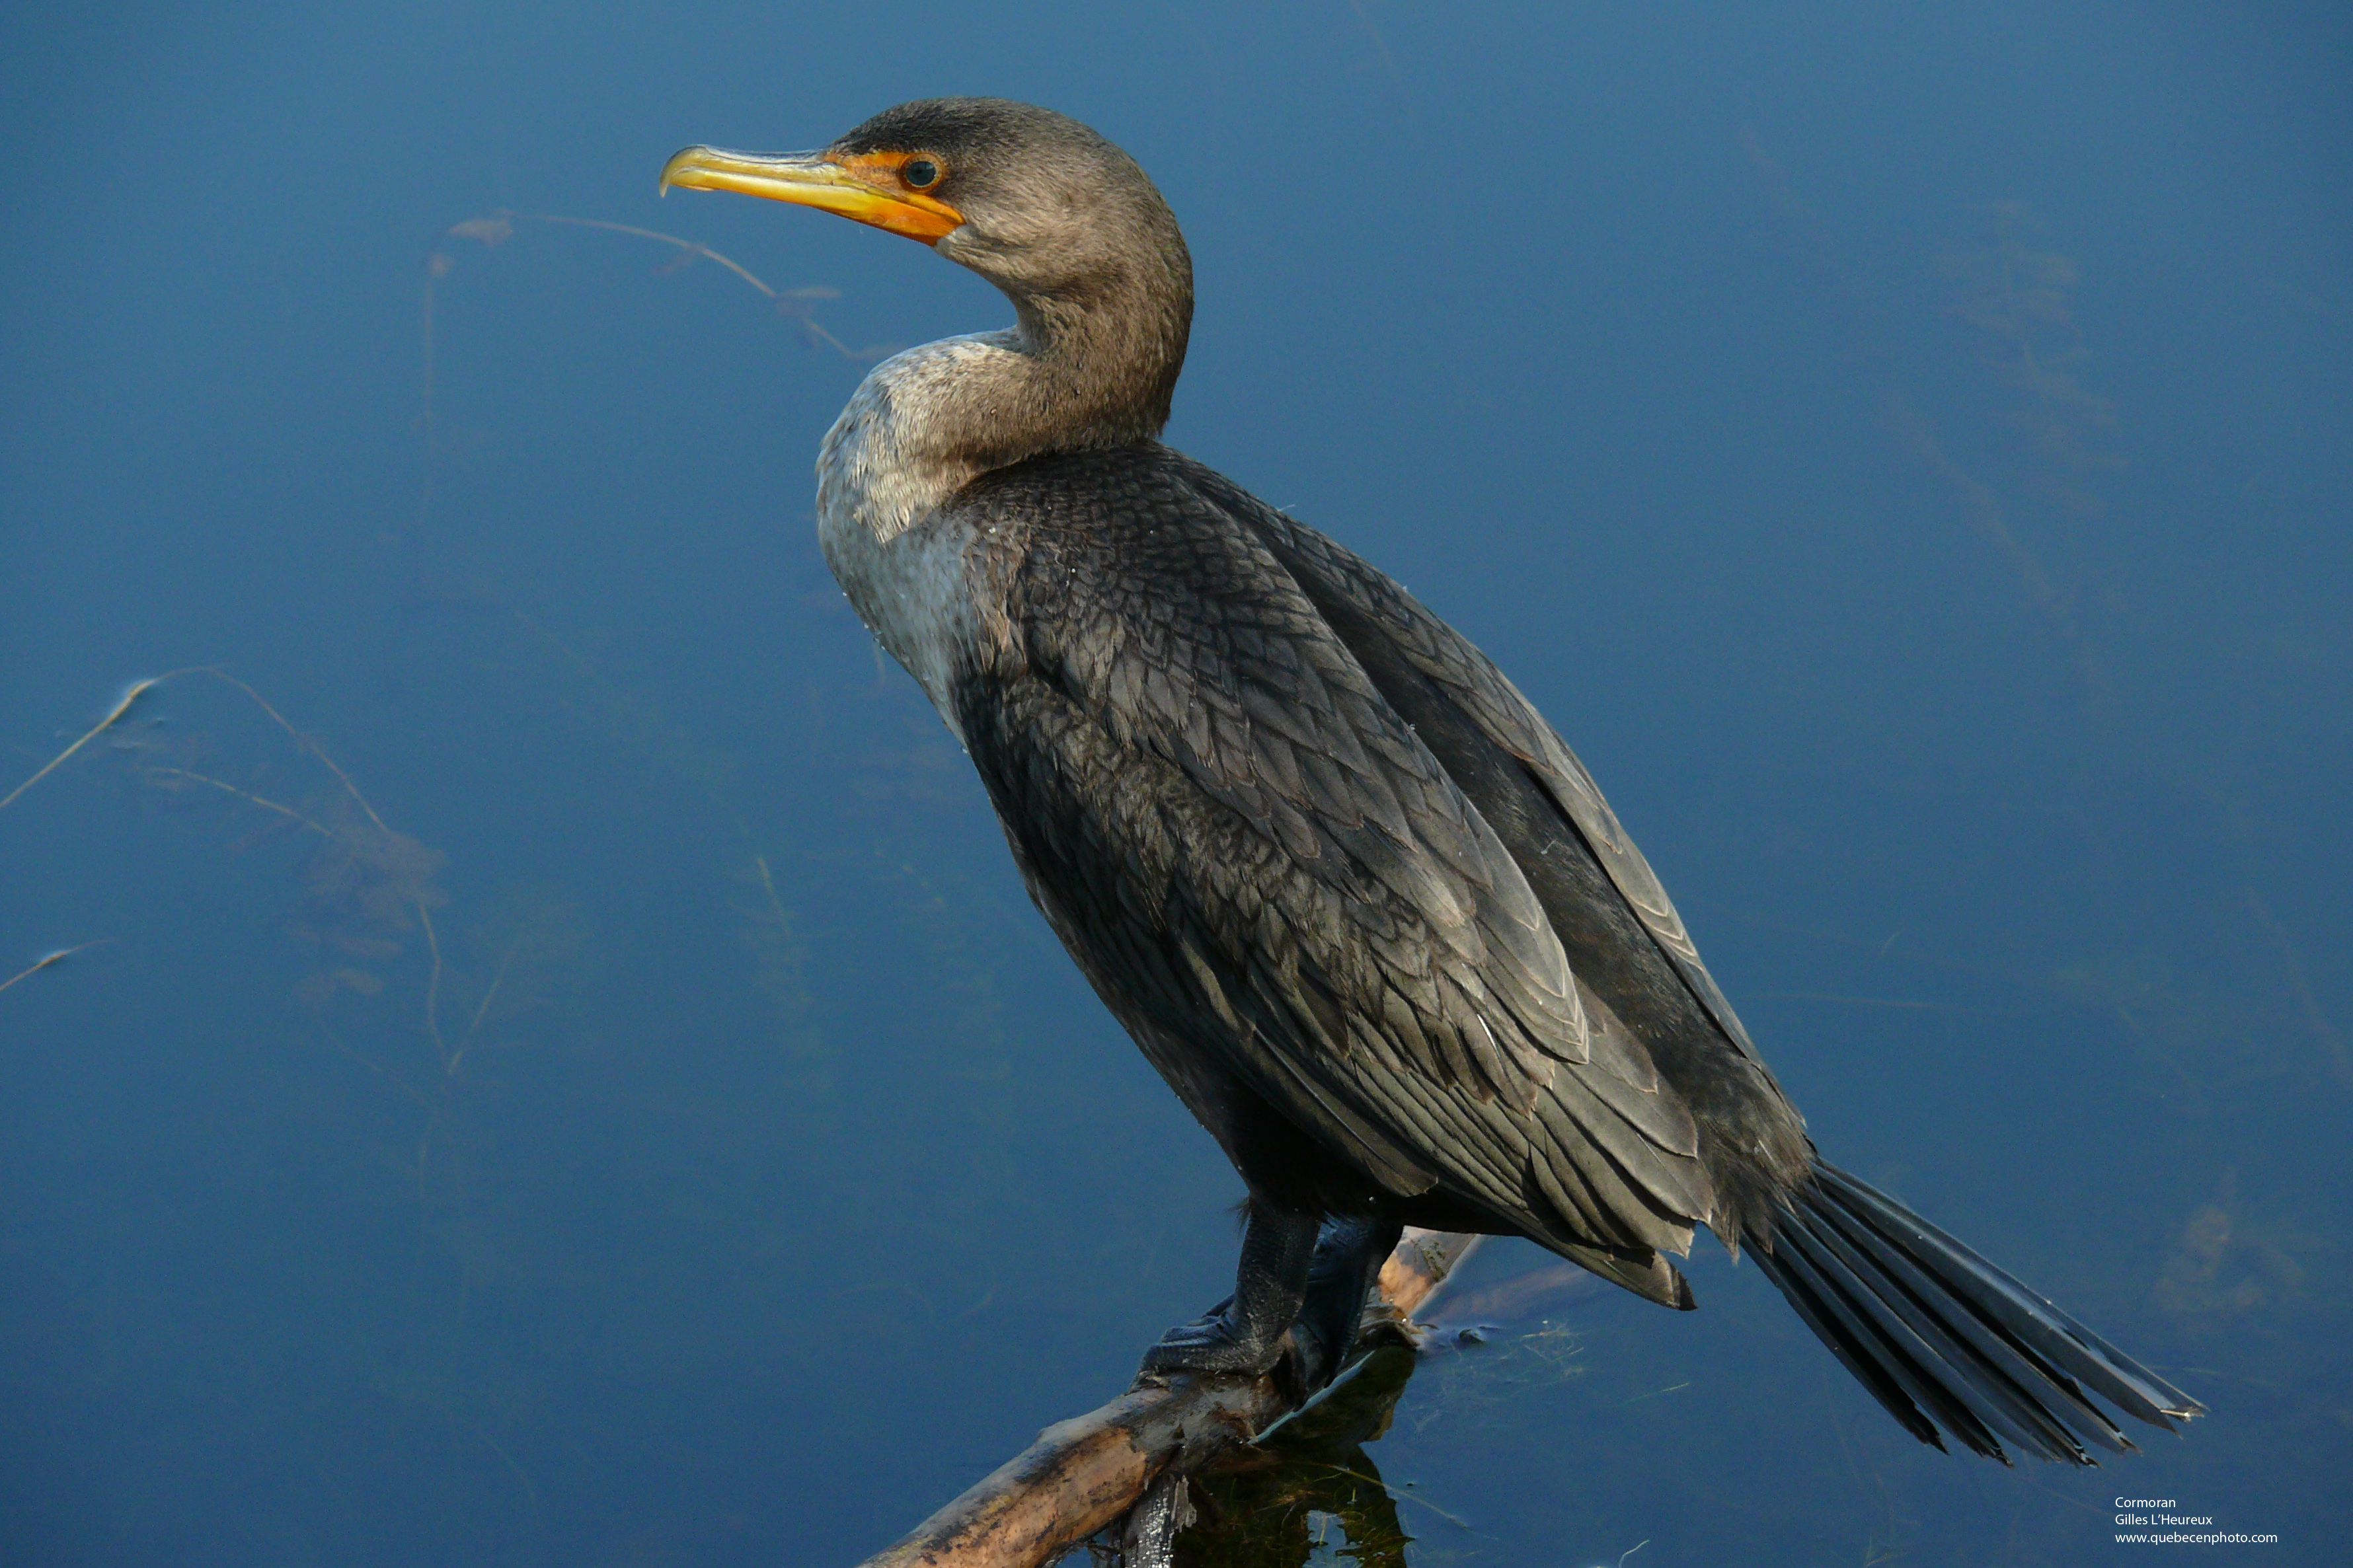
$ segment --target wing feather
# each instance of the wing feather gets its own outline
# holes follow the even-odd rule
[[[1661,1080],[1641,1042],[1580,984],[1545,910],[1509,850],[1261,541],[1186,485],[1105,497],[1106,466],[1074,458],[1023,466],[1023,511],[1039,519],[996,564],[1009,631],[994,664],[971,671],[958,717],[1033,888],[1114,1008],[1181,1037],[1398,1193],[1439,1186],[1562,1247],[1600,1247],[1610,1277],[1667,1300],[1681,1288],[1649,1252],[1684,1249],[1715,1203],[1688,1106]]]
[[[1782,1092],[1700,956],[1682,919],[1586,769],[1523,694],[1471,643],[1386,576],[1322,534],[1277,512],[1209,470],[1186,461],[1186,476],[1200,493],[1242,522],[1300,586],[1331,628],[1493,827],[1530,881],[1580,981],[1615,1009],[1644,1049],[1606,1063],[1620,1079],[1647,1090],[1662,1080],[1696,1117],[1715,1199],[1716,1229],[1730,1241],[1754,1225],[1770,1226],[1780,1194],[1805,1179],[1814,1161],[1802,1120]]]
[[[1757,1057],[1750,1037],[1704,964],[1684,923],[1660,880],[1611,809],[1591,773],[1511,680],[1478,650],[1414,601],[1396,583],[1324,535],[1261,503],[1208,469],[1196,467],[1196,477],[1265,539],[1277,559],[1304,580],[1333,585],[1375,623],[1398,651],[1479,727],[1522,763],[1579,832],[1643,927],[1716,1025],[1753,1061]]]

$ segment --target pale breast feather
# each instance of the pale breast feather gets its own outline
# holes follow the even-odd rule
[[[821,547],[836,579],[878,641],[913,675],[951,728],[961,732],[950,691],[958,667],[967,663],[983,623],[974,600],[973,553],[975,520],[970,513],[943,511],[942,504],[975,476],[970,459],[933,449],[932,415],[944,394],[982,363],[1013,353],[1003,332],[935,342],[889,359],[871,372],[824,439],[818,467],[818,523]]]

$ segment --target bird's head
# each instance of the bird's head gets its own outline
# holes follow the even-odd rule
[[[1135,161],[1088,127],[1051,110],[1002,100],[968,98],[914,101],[884,110],[815,153],[754,154],[695,146],[676,153],[662,171],[662,187],[728,190],[826,210],[921,241],[992,281],[1012,299],[1027,325],[1052,328],[1087,313],[1176,313],[1188,323],[1191,300],[1190,261],[1174,215]]]

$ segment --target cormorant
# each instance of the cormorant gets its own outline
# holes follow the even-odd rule
[[[2091,1394],[2159,1427],[2203,1408],[1948,1234],[1823,1160],[1589,773],[1524,696],[1478,649],[1370,564],[1159,440],[1186,353],[1193,301],[1190,258],[1174,214],[1134,160],[1063,114],[1006,100],[951,98],[891,108],[814,154],[765,156],[690,147],[669,161],[662,184],[736,191],[834,212],[921,241],[1001,289],[1017,324],[909,350],[874,368],[821,444],[818,526],[828,564],[870,629],[921,684],[982,775],[1029,893],[1101,997],[1242,1174],[1250,1199],[1233,1298],[1154,1347],[1146,1368],[1260,1373],[1284,1361],[1310,1384],[1329,1375],[1353,1334],[1369,1279],[1406,1224],[1525,1237],[1653,1301],[1688,1310],[1693,1295],[1674,1264],[1701,1224],[1750,1257],[1852,1373],[1922,1442],[2091,1464],[2086,1446],[2132,1447]]]

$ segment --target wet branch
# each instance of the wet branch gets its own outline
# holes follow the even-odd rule
[[[1044,1568],[1119,1520],[1160,1482],[1194,1473],[1223,1452],[1253,1442],[1297,1407],[1286,1382],[1272,1373],[1254,1379],[1190,1374],[1141,1379],[1130,1392],[1097,1409],[1046,1428],[1030,1447],[929,1518],[899,1543],[869,1559],[860,1568]],[[1400,1326],[1438,1291],[1480,1238],[1465,1234],[1409,1230],[1378,1276],[1378,1291]],[[1397,1331],[1367,1317],[1374,1329],[1356,1346],[1360,1355],[1386,1331],[1393,1342]]]

